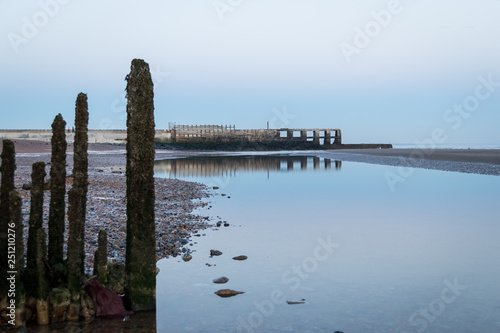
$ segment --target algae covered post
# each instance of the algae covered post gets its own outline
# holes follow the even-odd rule
[[[64,233],[65,225],[65,204],[66,182],[66,151],[67,145],[65,131],[66,122],[63,119],[62,115],[58,114],[55,118],[52,124],[52,136],[51,143],[52,149],[50,179],[50,190],[51,194],[49,212],[49,233],[48,256],[52,269],[62,270],[63,260]],[[62,281],[53,281],[54,285],[60,285]],[[61,278],[58,273],[57,279]]]
[[[71,303],[68,315],[68,319],[73,320],[78,320],[80,309],[80,285],[84,270],[85,253],[84,252],[84,237],[86,214],[86,209],[88,182],[88,107],[86,94],[80,93],[77,98],[75,112],[75,134],[74,149],[73,186],[68,195],[68,212],[69,232],[67,257],[68,281],[68,288],[71,293]]]
[[[83,253],[84,245],[83,231],[84,227],[84,219],[81,218],[82,214],[82,196],[83,190],[78,187],[74,187],[68,191],[68,200],[69,204],[68,211],[68,219],[70,224],[69,229],[69,235],[67,256],[68,284],[68,288],[71,294],[71,303],[68,312],[68,319],[73,320],[78,320],[79,315],[80,293],[81,290],[80,285],[83,274],[84,252]]]
[[[89,119],[87,95],[83,93],[79,93],[77,97],[75,111],[75,127],[74,150],[74,165],[73,169],[74,181],[73,186],[83,189],[82,198],[82,209],[81,211],[83,219],[85,219],[86,211],[86,197],[88,190],[88,123]]]
[[[155,202],[154,181],[155,134],[153,90],[153,84],[148,63],[140,59],[133,59],[131,65],[131,70],[127,78],[127,154],[126,171],[127,193],[127,234],[126,261],[127,283],[127,296],[133,310],[143,310],[156,308],[156,266],[155,217],[154,206]]]
[[[38,282],[37,265],[36,261],[37,255],[37,235],[43,224],[43,213],[44,191],[44,181],[46,174],[44,162],[37,162],[32,165],[32,173],[31,178],[32,182],[31,197],[31,204],[29,222],[29,228],[27,246],[27,262],[25,284],[27,295],[38,297],[37,288]]]
[[[37,323],[40,325],[44,325],[49,323],[49,283],[47,279],[45,265],[46,260],[47,262],[47,255],[46,234],[44,229],[40,228],[37,232],[36,237],[36,254],[37,282],[36,291],[37,289],[37,299],[36,303],[37,319]]]
[[[94,261],[94,274],[102,285],[108,285],[108,279],[107,256],[107,230],[100,230],[98,236],[98,248],[95,252]]]

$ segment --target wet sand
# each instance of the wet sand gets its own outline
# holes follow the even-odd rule
[[[500,165],[500,149],[362,149],[358,150],[343,150],[342,153],[353,154],[361,154],[375,156],[412,158],[441,161],[467,162],[472,163],[488,163],[498,165]]]
[[[492,175],[500,175],[500,149],[360,149],[358,150],[332,150],[324,152],[319,152],[314,155],[345,161],[349,161],[403,167],[411,167],[447,171]]]

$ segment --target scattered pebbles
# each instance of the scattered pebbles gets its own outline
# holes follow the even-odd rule
[[[87,201],[87,215],[85,229],[85,267],[86,273],[92,273],[94,254],[97,248],[97,237],[100,229],[107,229],[108,239],[108,259],[110,263],[125,263],[126,235],[126,178],[124,174],[112,173],[110,167],[125,164],[125,153],[120,151],[111,153],[89,153],[89,183]],[[206,205],[198,199],[209,197],[208,188],[203,184],[172,179],[155,178],[155,190],[156,198],[155,205],[156,237],[157,241],[156,248],[157,259],[173,256],[184,253],[190,254],[188,246],[191,235],[198,234],[200,230],[211,226],[209,222],[209,217],[199,216],[192,213],[194,209]],[[31,182],[32,164],[38,161],[50,162],[50,153],[41,154],[20,154],[16,156],[17,169],[15,176],[15,184],[23,199],[24,236],[26,241],[28,234],[28,224],[30,205],[30,191],[22,189],[22,185]],[[50,195],[50,191],[46,191],[44,198],[44,228],[48,229],[48,215]],[[67,174],[71,174],[73,161],[73,155],[67,154]],[[67,244],[68,226],[66,219],[65,238],[65,253]],[[71,188],[72,178],[67,178],[67,191]],[[50,171],[50,164],[45,168],[48,175]]]

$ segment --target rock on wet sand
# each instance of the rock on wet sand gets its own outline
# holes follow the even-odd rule
[[[242,261],[247,259],[248,257],[245,255],[241,255],[234,257],[231,259],[235,260]]]
[[[244,292],[237,291],[229,289],[222,289],[214,293],[217,295],[224,298],[229,297],[235,296],[239,294],[243,294]]]
[[[210,250],[210,256],[219,256],[223,254],[221,251],[217,250]]]
[[[230,280],[227,277],[223,276],[218,278],[217,278],[213,280],[214,283],[219,284],[223,284],[228,282]]]

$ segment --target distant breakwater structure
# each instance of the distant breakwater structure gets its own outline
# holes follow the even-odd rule
[[[174,149],[208,150],[245,151],[310,150],[349,149],[384,148],[392,148],[391,144],[366,143],[362,144],[343,144],[341,129],[315,128],[304,128],[256,129],[238,129],[233,125],[175,125],[169,129],[156,129],[154,139],[157,148]],[[88,130],[88,143],[97,143],[125,144],[127,140],[127,130]],[[50,140],[51,134],[49,130],[42,130],[20,129],[18,130],[0,130],[0,137],[13,140],[18,139],[24,139],[46,141]],[[72,143],[74,139],[73,130],[67,129],[67,143]]]
[[[392,148],[392,144],[342,144],[342,134],[340,129],[316,128],[297,128],[293,129],[289,128],[271,129],[237,129],[233,126],[215,125],[175,125],[171,130],[171,143],[162,145],[171,148],[197,149],[249,151],[305,150],[346,149],[371,148]]]
[[[127,81],[126,182],[127,226],[125,265],[121,270],[125,293],[122,300],[108,278],[111,267],[108,263],[106,230],[100,229],[98,236],[98,248],[95,255],[93,276],[86,276],[84,268],[84,248],[88,184],[88,124],[89,114],[86,94],[80,92],[76,101],[75,112],[73,180],[71,189],[66,193],[67,175],[66,171],[67,125],[61,114],[57,115],[52,123],[50,177],[49,186],[45,181],[46,174],[44,161],[33,163],[28,239],[26,243],[26,259],[23,232],[25,221],[22,211],[22,198],[15,186],[16,155],[14,142],[9,139],[3,140],[1,159],[0,214],[0,330],[23,328],[31,321],[44,325],[68,321],[91,320],[96,316],[130,315],[133,311],[154,310],[156,306],[156,254],[154,168],[155,143],[153,87],[149,65],[141,59],[133,59]],[[43,211],[44,191],[50,189],[50,203],[47,229],[43,227]],[[67,219],[69,227],[66,260],[64,256],[64,235]]]

